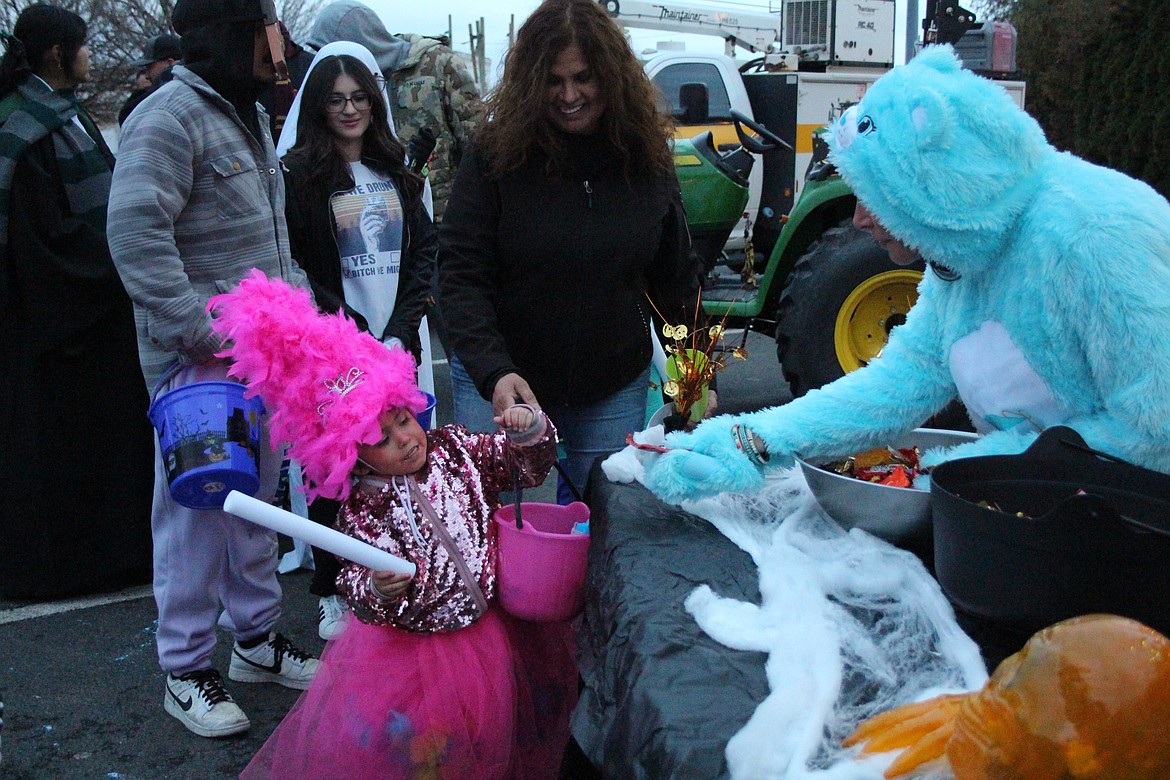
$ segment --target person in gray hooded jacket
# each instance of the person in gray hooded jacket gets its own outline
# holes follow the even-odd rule
[[[174,65],[173,78],[144,100],[125,122],[110,193],[107,235],[113,261],[133,302],[143,375],[159,394],[194,383],[227,380],[229,362],[216,356],[223,349],[206,309],[209,296],[231,290],[253,267],[307,289],[307,278],[291,257],[284,213],[284,183],[265,112],[256,103],[257,94],[276,78],[257,0],[177,0],[171,21],[182,38],[183,65]],[[272,630],[280,615],[281,591],[276,579],[277,534],[215,509],[195,509],[179,504],[170,493],[167,465],[157,446],[152,517],[154,594],[158,608],[157,650],[161,668],[167,672],[163,709],[204,738],[225,736],[246,730],[251,723],[226,691],[219,673],[211,666],[218,623],[235,637],[228,677],[239,682],[274,682],[296,689],[308,688],[318,663]],[[269,446],[265,420],[256,454],[260,483],[257,498],[272,498],[282,457]]]
[[[452,51],[445,40],[409,34],[391,35],[374,11],[356,0],[338,0],[324,7],[318,16],[306,41],[306,46],[317,50],[334,41],[352,41],[363,45],[372,52],[386,80],[396,133],[405,146],[425,126],[435,133],[437,143],[430,159],[429,178],[433,192],[433,219],[436,224],[441,222],[456,170],[471,137],[484,118],[484,108],[477,85],[464,61]]]

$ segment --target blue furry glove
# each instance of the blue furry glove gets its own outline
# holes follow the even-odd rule
[[[749,492],[759,489],[764,481],[762,468],[753,464],[736,443],[735,427],[739,418],[728,415],[702,422],[692,433],[676,432],[668,435],[666,441],[671,450],[660,457],[647,469],[645,486],[666,502],[677,503],[685,499],[693,499],[725,492]]]

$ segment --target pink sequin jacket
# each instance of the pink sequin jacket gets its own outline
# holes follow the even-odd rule
[[[395,477],[393,482],[361,480],[341,508],[336,523],[337,530],[415,563],[418,571],[401,598],[388,600],[371,591],[368,568],[351,562],[343,566],[337,584],[358,619],[368,624],[386,624],[417,633],[453,631],[471,624],[477,617],[476,605],[453,562],[415,501],[401,499],[408,494],[404,477]],[[461,426],[448,425],[428,432],[428,465],[413,478],[449,532],[488,602],[495,598],[497,538],[491,515],[499,505],[499,491],[512,488],[512,468],[518,468],[522,487],[538,487],[552,467],[557,456],[555,428],[542,412],[532,431],[521,434],[472,434]]]

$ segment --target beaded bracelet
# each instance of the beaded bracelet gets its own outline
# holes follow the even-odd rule
[[[768,453],[757,444],[757,440],[752,430],[745,425],[736,424],[731,428],[737,449],[741,451],[753,465],[762,468],[767,463],[769,458]]]

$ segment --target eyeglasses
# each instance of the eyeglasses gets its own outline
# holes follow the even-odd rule
[[[372,104],[370,96],[367,93],[359,92],[347,97],[337,94],[331,95],[327,100],[325,104],[326,113],[337,114],[341,113],[345,110],[347,103],[352,103],[354,110],[363,113],[370,110]]]

